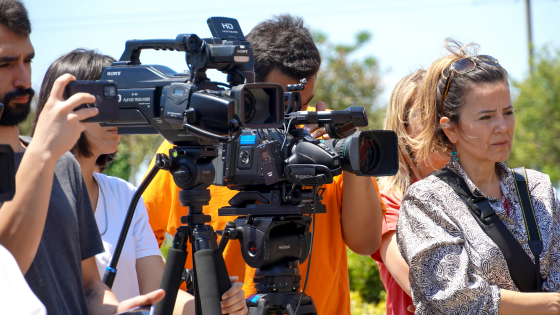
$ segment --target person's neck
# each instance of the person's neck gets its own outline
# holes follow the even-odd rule
[[[95,181],[93,176],[95,164],[98,156],[94,155],[94,156],[87,158],[81,156],[76,158],[81,167],[82,173],[90,199],[94,212],[95,212],[97,204],[97,198],[99,194],[99,189],[98,185]]]
[[[11,146],[14,151],[16,153],[24,151],[24,147],[21,142],[19,138],[19,127],[17,126],[9,126],[11,127],[4,126],[0,126],[0,144],[7,144]]]
[[[472,161],[469,159],[459,159],[461,167],[476,187],[489,196],[497,198],[501,198],[500,178],[496,171],[496,163],[489,161]]]
[[[416,165],[418,172],[421,177],[417,179],[420,180],[425,178],[435,171],[439,170],[432,164],[434,163],[425,162],[421,162]]]

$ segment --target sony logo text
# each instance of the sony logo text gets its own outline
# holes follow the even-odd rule
[[[107,72],[107,75],[110,76],[120,76],[121,72],[122,71],[116,71],[114,72]]]

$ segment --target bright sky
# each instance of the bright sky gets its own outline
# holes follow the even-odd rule
[[[257,24],[273,15],[286,12],[302,16],[313,30],[322,30],[334,43],[351,43],[359,30],[369,30],[373,35],[373,40],[361,50],[358,56],[372,55],[377,58],[383,71],[384,91],[379,101],[380,106],[385,104],[392,89],[398,80],[411,71],[427,66],[443,53],[443,40],[449,36],[456,38],[463,42],[473,41],[481,44],[481,53],[491,55],[497,58],[514,79],[522,79],[527,74],[527,38],[524,0],[393,0],[389,1],[373,0],[366,1],[294,0],[269,1],[263,0],[225,1],[163,0],[23,0],[29,12],[33,27],[31,39],[36,51],[36,57],[33,63],[33,86],[37,90],[48,67],[57,57],[79,47],[97,49],[118,59],[122,54],[126,39],[171,39],[182,33],[194,33],[202,37],[211,37],[205,20],[211,16],[224,16],[238,19],[245,35]],[[536,47],[546,45],[560,49],[560,0],[532,0],[533,37]],[[163,64],[179,72],[186,68],[183,53],[146,51],[141,54],[142,64]],[[225,80],[221,74],[209,73],[212,80]]]

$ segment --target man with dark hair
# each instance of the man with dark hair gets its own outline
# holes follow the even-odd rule
[[[383,205],[380,201],[375,180],[367,177],[359,177],[345,171],[341,176],[336,177],[334,183],[324,186],[323,203],[327,208],[327,213],[316,215],[316,223],[312,259],[306,293],[313,298],[319,314],[350,314],[350,297],[346,250],[346,245],[355,252],[364,255],[370,255],[378,249],[381,239],[381,229]],[[303,78],[307,79],[308,85],[301,95],[305,110],[325,110],[322,102],[317,103],[316,108],[309,105],[314,95],[315,82],[321,62],[320,56],[309,31],[301,18],[284,14],[258,24],[247,36],[253,50],[257,81],[262,81],[281,84],[284,88],[288,84],[296,84]],[[187,209],[182,207],[178,199],[179,190],[169,172],[159,172],[143,195],[148,211],[152,228],[161,246],[167,232],[173,235],[181,224],[180,217],[187,214]],[[244,289],[247,295],[255,294],[253,279],[255,270],[244,263],[239,242],[231,240],[223,253],[229,272],[246,279]],[[204,213],[212,216],[211,224],[215,230],[222,230],[228,221],[233,221],[234,217],[219,217],[217,209],[229,205],[228,201],[238,192],[219,186],[210,186],[212,198],[208,206],[204,206]],[[302,278],[301,290],[306,277],[308,258],[299,268]],[[173,145],[165,141],[157,151],[168,154]],[[186,268],[192,268],[191,254],[187,260]],[[167,194],[161,192],[172,192]]]
[[[75,78],[67,73],[56,80],[49,99],[37,124],[34,138],[20,137],[18,124],[25,120],[30,111],[30,103],[34,92],[31,88],[31,62],[35,53],[29,38],[31,28],[26,9],[21,2],[14,0],[0,0],[0,100],[5,106],[0,122],[0,144],[8,144],[14,149],[17,170],[16,181],[17,191],[12,201],[0,204],[0,243],[10,251],[33,292],[45,306],[49,314],[112,314],[140,305],[159,301],[164,293],[160,290],[119,303],[109,289],[100,280],[94,256],[104,250],[98,230],[91,222],[95,222],[94,216],[78,163],[68,151],[77,140],[86,125],[82,121],[97,114],[97,108],[89,108],[73,111],[82,103],[92,103],[96,100],[92,95],[81,93],[75,94],[67,100],[63,99],[64,86]]]

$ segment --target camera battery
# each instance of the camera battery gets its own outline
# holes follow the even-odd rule
[[[264,143],[257,146],[257,150],[259,157],[261,161],[262,169],[266,185],[270,185],[284,179],[283,168],[283,162],[280,151],[278,141],[269,141]]]

